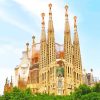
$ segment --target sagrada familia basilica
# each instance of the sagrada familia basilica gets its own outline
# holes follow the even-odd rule
[[[78,87],[79,85],[83,83],[82,65],[81,56],[79,39],[78,35],[77,24],[77,18],[78,17],[74,16],[74,38],[73,43],[71,39],[71,34],[68,16],[68,5],[65,6],[65,20],[64,37],[64,41],[63,45],[60,44],[55,42],[54,28],[53,24],[52,13],[52,5],[50,2],[49,7],[49,17],[48,26],[47,35],[46,37],[45,26],[45,13],[43,13],[41,14],[42,18],[41,27],[41,36],[40,43],[36,43],[35,40],[35,36],[32,37],[32,45],[30,49],[29,47],[29,43],[26,43],[26,50],[22,52],[22,55],[21,62],[15,69],[15,84],[18,88],[23,89],[29,88],[31,89],[33,93],[46,93],[58,95],[67,95],[74,91],[74,89]],[[4,89],[4,91],[9,91],[12,89],[13,85],[12,84],[12,80],[10,85],[9,86],[6,78],[6,83]]]

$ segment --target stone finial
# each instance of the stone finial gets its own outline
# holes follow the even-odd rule
[[[50,10],[51,10],[52,6],[51,2],[49,5],[48,5]]]
[[[77,18],[78,17],[74,16],[74,27],[78,27],[77,26],[76,22],[77,24]]]
[[[35,36],[33,34],[32,39],[32,46],[36,47],[35,46]]]
[[[46,13],[41,13],[42,20],[44,20],[45,14]]]
[[[33,44],[35,43],[35,36],[34,35],[32,36]]]
[[[49,18],[52,19],[52,14],[51,7],[52,9],[52,4],[51,3],[47,6],[49,6]]]
[[[27,41],[26,46],[27,49],[29,47],[29,43]]]
[[[27,48],[29,45],[29,43],[26,43]]]
[[[65,5],[65,20],[68,20],[68,5]]]
[[[68,16],[68,5],[65,5],[65,8],[66,12],[65,16]]]
[[[27,41],[26,45],[26,49],[28,52],[29,48],[29,43]]]
[[[45,17],[45,13],[41,13],[42,21],[42,28],[46,27],[45,26],[44,17]]]
[[[93,69],[91,67],[90,71],[93,72]]]
[[[76,33],[77,29],[77,18],[78,17],[74,16],[74,30]]]

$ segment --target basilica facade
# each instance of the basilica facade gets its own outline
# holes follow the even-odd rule
[[[77,28],[77,18],[75,15],[73,20],[74,24],[73,28],[74,30],[74,39],[72,42],[71,37],[71,32],[68,16],[68,5],[65,6],[65,23],[64,34],[64,41],[63,45],[60,44],[55,42],[55,35],[52,14],[52,5],[50,2],[49,7],[49,15],[48,26],[47,35],[46,37],[45,24],[45,13],[42,13],[41,15],[42,19],[41,24],[41,34],[40,43],[36,43],[35,41],[35,37],[33,35],[32,40],[32,44],[31,48],[29,48],[29,44],[27,42],[26,47],[27,47],[25,52],[23,52],[23,56],[24,55],[21,60],[21,64],[18,65],[15,69],[15,74],[16,86],[17,86],[22,89],[26,88],[30,88],[31,89],[33,93],[46,93],[58,95],[67,95],[74,91],[74,89],[78,87],[81,83],[82,85],[82,63],[81,59],[80,46]]]

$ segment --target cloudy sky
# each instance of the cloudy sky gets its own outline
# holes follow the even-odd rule
[[[47,30],[48,14],[48,4],[51,2],[53,5],[52,9],[53,13],[54,27],[55,28],[56,42],[63,44],[64,24],[64,14],[65,10],[64,7],[67,2],[69,6],[69,17],[71,30],[72,38],[73,40],[73,17],[75,14],[78,18],[78,30],[79,34],[81,51],[83,67],[84,68],[89,72],[91,71],[89,71],[92,67],[94,70],[94,75],[98,77],[100,77],[100,28],[100,5],[99,7],[100,1],[98,0],[49,0],[0,0],[0,94],[2,93],[3,87],[6,77],[11,77],[9,76],[13,75],[14,69],[20,62],[21,54],[22,52],[25,48],[25,43],[29,41],[31,46],[31,39],[32,35],[35,35],[37,43],[39,41],[41,29],[41,18],[40,14],[43,12],[47,13],[45,19],[46,23],[46,28]]]

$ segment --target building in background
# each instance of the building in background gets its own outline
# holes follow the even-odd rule
[[[90,70],[90,73],[87,73],[85,69],[83,71],[83,84],[85,84],[92,87],[93,86],[97,83],[100,82],[99,79],[100,78],[94,77],[93,73],[93,69]]]
[[[20,64],[16,66],[18,67],[15,68],[15,85],[18,86],[18,81],[21,81],[27,82],[28,76],[30,65],[30,57],[29,59],[30,56],[29,43],[26,43],[26,50],[22,52],[22,56]],[[21,80],[19,80],[19,79],[20,79]]]

